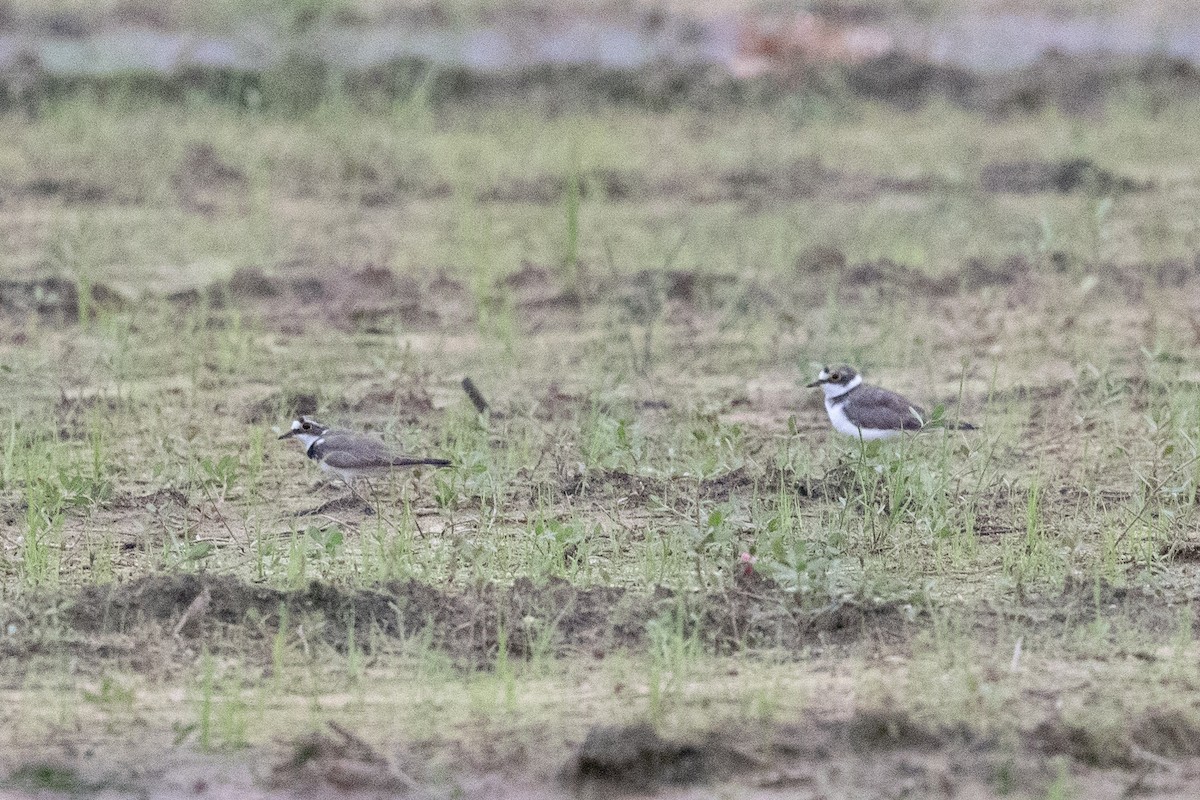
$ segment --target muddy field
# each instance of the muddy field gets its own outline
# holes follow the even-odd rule
[[[438,94],[405,89],[384,106],[333,93],[305,112],[257,109],[202,94],[128,95],[78,84],[5,112],[0,148],[0,797],[543,797],[1192,797],[1200,793],[1200,581],[1200,144],[1194,72],[1157,59],[1119,68],[1085,61],[970,78],[970,92],[893,60],[870,67],[917,81],[890,88],[837,68],[767,78],[769,94],[690,89],[646,98],[614,91],[610,72]],[[811,381],[823,364],[843,362],[979,430],[930,432],[876,445],[836,436]],[[407,452],[453,459],[453,467],[396,473],[349,494],[279,436],[297,413],[368,432]]]

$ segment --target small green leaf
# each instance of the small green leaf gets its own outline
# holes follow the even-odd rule
[[[181,562],[185,562],[196,561],[207,557],[213,553],[215,547],[211,542],[205,541],[194,543],[188,548],[181,559]]]

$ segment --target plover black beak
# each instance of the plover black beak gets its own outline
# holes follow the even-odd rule
[[[818,379],[808,384],[807,384],[805,388],[814,388],[823,385],[829,381],[826,379]]]
[[[290,429],[277,438],[280,440],[292,437],[296,434],[296,429]]]

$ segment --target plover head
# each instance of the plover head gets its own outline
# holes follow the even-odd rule
[[[328,427],[302,414],[292,422],[290,429],[277,438],[282,439],[294,437],[299,439],[306,448],[328,431]]]
[[[843,364],[823,367],[816,380],[806,385],[806,388],[814,388],[820,386],[828,397],[834,397],[842,394],[861,383],[861,376],[853,367]]]

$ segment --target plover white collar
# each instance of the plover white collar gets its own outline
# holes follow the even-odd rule
[[[930,424],[931,420],[922,407],[894,392],[864,383],[861,375],[852,367],[845,365],[822,368],[817,380],[807,384],[807,388],[821,387],[825,395],[825,407],[835,430],[843,434],[858,437],[864,440],[886,439],[906,431],[918,431]],[[964,422],[940,423],[941,427],[969,430],[976,426]]]
[[[413,457],[392,451],[382,442],[370,436],[334,430],[306,416],[300,416],[292,422],[290,429],[281,435],[279,439],[295,437],[302,443],[309,458],[315,460],[323,471],[334,474],[352,487],[354,480],[388,472],[395,469],[419,466],[445,467],[451,464],[449,460],[441,458]]]

